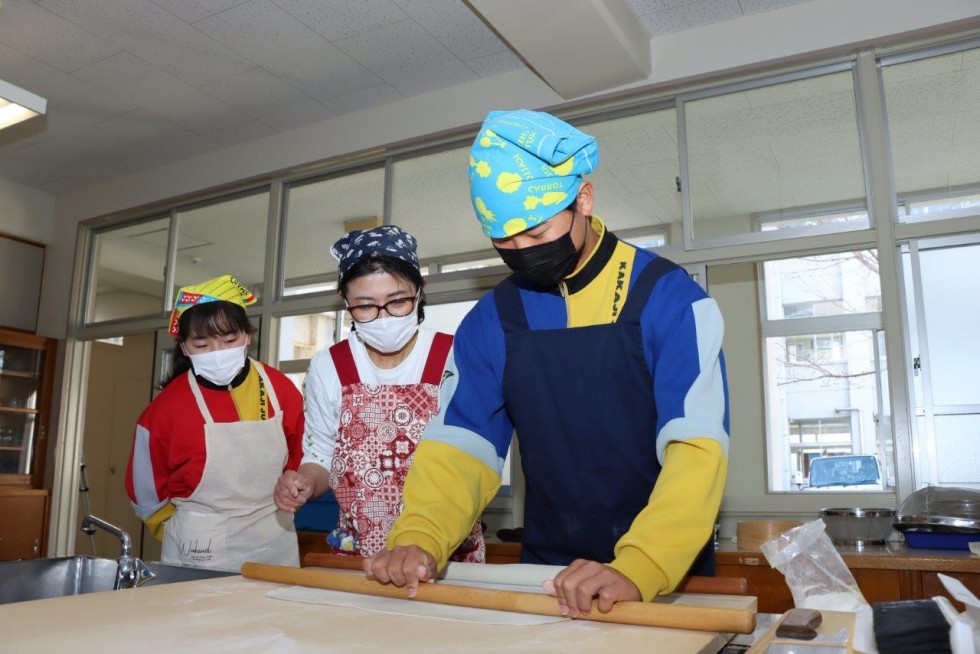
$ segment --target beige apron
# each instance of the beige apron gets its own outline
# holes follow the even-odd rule
[[[268,392],[268,400],[274,411],[274,417],[267,420],[214,423],[192,371],[188,373],[190,386],[205,421],[206,462],[200,483],[188,498],[172,500],[177,510],[166,524],[162,554],[163,562],[238,572],[243,562],[250,561],[297,567],[299,563],[298,546],[292,515],[278,510],[273,500],[274,488],[288,457],[282,414],[275,391],[262,365],[252,359]]]

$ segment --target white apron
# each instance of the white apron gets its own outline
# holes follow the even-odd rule
[[[189,383],[205,422],[206,462],[199,485],[188,498],[172,500],[177,510],[165,525],[162,562],[238,572],[243,562],[250,561],[299,567],[298,545],[292,515],[278,510],[273,500],[273,491],[288,457],[282,414],[274,388],[261,364],[250,359],[259,372],[275,415],[267,420],[214,423],[192,371],[188,373]]]

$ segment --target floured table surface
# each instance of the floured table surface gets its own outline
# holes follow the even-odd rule
[[[718,652],[729,637],[713,633],[566,620],[550,624],[513,626],[469,623],[415,616],[391,615],[344,606],[285,601],[268,596],[269,591],[288,587],[236,576],[11,604],[0,606],[0,635],[3,652],[67,651],[77,653],[193,651],[302,653],[307,652],[365,652],[386,649],[401,652],[463,651],[470,652],[530,651],[537,652],[643,652],[678,653]],[[713,596],[685,596],[684,600],[708,604]],[[732,598],[717,598],[722,606],[731,606]],[[748,608],[755,598],[740,598]]]

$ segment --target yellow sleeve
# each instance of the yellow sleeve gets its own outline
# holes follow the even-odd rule
[[[473,529],[474,522],[495,495],[500,485],[500,478],[496,472],[477,458],[451,445],[436,441],[422,440],[415,452],[403,490],[404,510],[391,529],[387,541],[388,549],[401,545],[416,545],[436,557],[438,569],[445,567],[450,555]]]
[[[175,511],[175,505],[172,503],[168,503],[144,521],[145,524],[155,538],[159,541],[163,541],[165,522],[171,518]]]
[[[665,450],[663,467],[647,505],[635,519],[630,529],[616,544],[614,561],[610,565],[636,584],[645,602],[656,596],[673,591],[685,575],[698,553],[711,536],[721,502],[727,475],[727,458],[720,442],[706,438],[694,438],[689,440],[672,442]]]

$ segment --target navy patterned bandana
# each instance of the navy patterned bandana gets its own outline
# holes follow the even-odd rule
[[[367,230],[358,230],[350,232],[337,241],[331,248],[331,253],[338,261],[338,283],[341,283],[348,270],[365,258],[386,256],[400,259],[407,262],[416,268],[420,267],[417,251],[417,242],[414,237],[395,225],[387,225]]]

